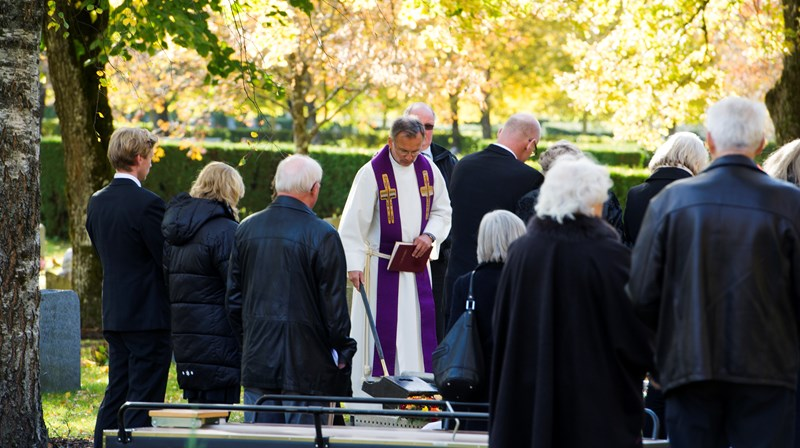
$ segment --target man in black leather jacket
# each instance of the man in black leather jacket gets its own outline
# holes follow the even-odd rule
[[[791,447],[794,439],[795,393],[798,375],[798,299],[800,295],[800,190],[790,184],[769,178],[752,160],[764,147],[768,114],[763,104],[732,96],[713,105],[707,112],[707,144],[715,161],[695,178],[676,181],[655,197],[646,213],[633,254],[628,290],[639,316],[656,333],[656,361],[666,399],[667,424],[671,447],[771,446]]]
[[[346,300],[346,261],[339,234],[331,225],[317,217],[312,211],[321,190],[322,167],[308,156],[294,155],[283,160],[278,166],[275,178],[276,198],[268,208],[245,219],[237,230],[231,255],[226,303],[231,324],[242,346],[242,384],[245,388],[245,404],[254,404],[262,394],[351,395],[350,378],[351,359],[356,350],[356,341],[350,338],[350,320]],[[246,412],[245,421],[264,423],[313,423],[313,415],[297,413],[260,413],[256,416]],[[319,402],[282,400],[283,405],[327,405]],[[267,401],[263,404],[279,404],[274,401]]]
[[[448,150],[432,141],[436,118],[435,113],[427,103],[417,102],[410,105],[404,112],[405,116],[413,115],[420,119],[425,129],[421,154],[426,157],[435,164],[441,173],[449,192],[452,173],[458,159]],[[444,280],[447,270],[451,244],[449,237],[439,244],[438,259],[430,260],[432,287],[436,311],[437,338],[440,342],[445,334],[446,321],[445,317],[450,306],[445,303]]]

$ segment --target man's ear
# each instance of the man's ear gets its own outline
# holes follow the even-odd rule
[[[714,143],[712,135],[708,132],[706,134],[706,141],[708,148],[710,154],[712,159],[714,158],[716,154],[716,150],[715,143]]]
[[[756,156],[762,153],[766,146],[766,138],[764,137],[761,142],[758,149],[756,150],[755,154]]]

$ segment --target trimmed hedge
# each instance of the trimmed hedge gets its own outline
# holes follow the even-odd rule
[[[291,145],[270,145],[270,149],[253,149],[244,144],[205,144],[206,151],[201,162],[186,158],[186,152],[179,150],[177,143],[164,142],[159,145],[165,150],[165,156],[155,163],[144,185],[167,201],[176,194],[188,190],[200,170],[210,161],[222,161],[237,167],[245,182],[246,193],[239,206],[242,217],[264,209],[271,201],[272,190],[271,185],[278,162],[293,152]],[[372,153],[368,151],[345,151],[315,146],[310,155],[320,163],[324,170],[323,189],[314,211],[321,217],[339,215],[345,203],[354,175],[361,166],[370,160]],[[47,229],[48,234],[64,239],[68,238],[68,225],[65,187],[66,183],[62,146],[59,139],[44,139],[41,144],[41,191],[42,197],[41,218]]]
[[[163,142],[159,145],[165,150],[165,156],[154,165],[144,185],[167,201],[177,193],[188,190],[199,171],[210,161],[222,161],[238,168],[245,182],[246,193],[239,205],[243,217],[263,209],[271,202],[271,184],[278,162],[294,151],[291,144],[271,144],[266,148],[258,148],[245,144],[217,143],[204,145],[206,151],[201,162],[186,158],[186,152],[179,150],[179,143]],[[321,164],[324,170],[323,187],[315,212],[322,217],[340,215],[345,203],[353,178],[360,167],[369,161],[375,150],[345,150],[331,147],[313,146],[310,155]],[[56,138],[42,139],[40,155],[41,159],[41,216],[49,234],[63,239],[68,239],[65,171],[61,141]],[[644,182],[649,173],[645,170],[611,166],[610,170],[614,184],[614,190],[623,205],[629,187]]]

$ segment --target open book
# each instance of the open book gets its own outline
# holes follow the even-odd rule
[[[400,242],[396,242],[389,261],[388,270],[392,271],[411,272],[421,272],[426,268],[428,260],[431,254],[432,247],[427,250],[421,257],[417,258],[413,257],[415,247],[413,243]]]

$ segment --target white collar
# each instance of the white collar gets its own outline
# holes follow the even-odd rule
[[[506,150],[513,155],[516,160],[517,156],[511,149],[504,145],[496,142],[493,144]]]
[[[142,187],[141,183],[138,178],[137,178],[131,174],[127,173],[119,172],[114,173],[114,178],[121,178],[133,180],[137,185],[137,186]]]
[[[431,146],[428,147],[428,148],[422,151],[421,150],[421,154],[428,156],[428,157],[432,162],[433,160],[433,158]]]

